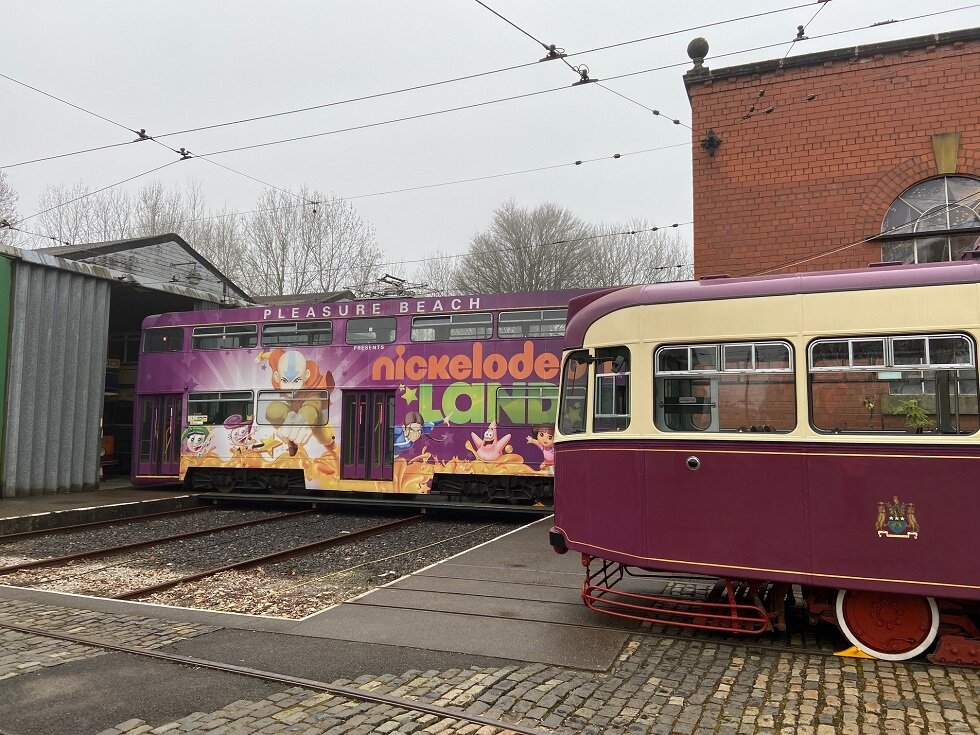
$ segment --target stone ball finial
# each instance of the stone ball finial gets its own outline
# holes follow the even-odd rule
[[[694,63],[694,67],[697,69],[701,68],[709,49],[709,45],[706,39],[702,37],[697,37],[690,41],[687,47],[687,53]]]

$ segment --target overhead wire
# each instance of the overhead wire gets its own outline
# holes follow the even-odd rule
[[[413,86],[345,99],[327,103],[178,130],[153,135],[152,139],[157,139],[252,122],[311,111],[425,89],[539,65],[540,61],[535,61]],[[667,37],[696,30],[782,13],[813,5],[821,0],[809,2],[684,28],[566,54],[566,56],[577,56]],[[128,145],[150,138],[142,138],[32,159],[9,164],[0,165],[0,170]],[[647,71],[654,71],[684,66],[690,62],[682,62]],[[58,97],[42,92],[48,96],[61,101]],[[126,126],[113,123],[139,134]]]

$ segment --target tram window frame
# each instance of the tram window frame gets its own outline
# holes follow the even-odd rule
[[[663,432],[758,433],[791,433],[797,426],[797,409],[795,353],[792,344],[786,340],[769,339],[756,341],[674,344],[658,346],[654,351],[654,425]],[[750,406],[747,400],[742,404],[726,401],[721,389],[730,385],[741,386],[743,395],[753,388],[763,390],[762,399],[753,400],[751,407],[760,413],[758,422],[748,417],[746,423],[735,426],[722,425],[727,413],[740,410],[748,412]],[[792,405],[777,412],[771,407],[779,406],[779,393],[791,398]],[[770,418],[774,413],[791,425],[786,426]],[[752,380],[758,376],[769,376],[764,380]],[[777,376],[787,376],[782,381]]]
[[[259,390],[257,396],[255,420],[257,424],[276,426],[302,426],[317,427],[329,425],[330,419],[330,390],[304,389],[293,391]],[[277,403],[285,404],[286,408],[282,421],[275,421],[268,418],[268,406]],[[311,423],[302,415],[305,408],[310,408],[316,411],[318,419]],[[292,410],[296,404],[300,404],[297,410]],[[320,403],[319,407],[313,406],[313,402]]]
[[[562,366],[562,379],[559,397],[558,422],[559,431],[564,435],[570,435],[586,433],[587,425],[591,357],[588,350],[575,350],[566,357]],[[575,366],[575,373],[570,376],[570,369]]]
[[[462,312],[442,315],[419,315],[412,318],[410,336],[411,342],[466,341],[491,339],[493,334],[493,312]]]
[[[368,317],[366,318],[349,319],[346,324],[345,333],[345,344],[352,345],[391,344],[396,342],[397,332],[397,319],[393,317]],[[366,338],[368,334],[376,335],[374,339]],[[362,327],[366,327],[368,331],[360,331]],[[353,341],[351,337],[356,337]]]
[[[255,415],[254,410],[254,391],[195,391],[187,394],[187,416],[206,416],[205,420],[199,423],[209,426],[217,426],[222,425],[231,417],[237,415],[245,421],[252,421]],[[211,407],[238,403],[233,409],[226,409],[213,414],[222,416],[219,421],[212,420]],[[206,412],[200,411],[202,403],[207,406]]]
[[[498,314],[497,337],[503,339],[540,338],[559,338],[565,335],[568,308],[557,308],[551,309],[543,308],[541,309],[531,309],[502,311]]]
[[[963,333],[915,334],[861,336],[843,336],[815,339],[808,347],[808,396],[811,426],[816,432],[834,434],[896,434],[909,432],[951,435],[971,435],[980,431],[977,355],[976,344],[971,336]],[[864,364],[855,359],[854,344],[872,342],[881,342],[883,357],[880,363]],[[901,418],[909,407],[910,399],[934,418],[924,427],[911,426]],[[817,364],[819,352],[835,348],[840,357],[837,365]],[[840,374],[838,383],[846,387],[833,393],[829,387],[834,384],[831,374]],[[978,428],[963,428],[970,416]],[[932,359],[940,355],[956,357],[960,359]],[[960,345],[941,348],[944,341]],[[832,418],[825,426],[821,419],[825,415]],[[823,409],[832,403],[834,408]],[[846,351],[848,359],[841,359]]]
[[[553,433],[557,420],[558,408],[560,401],[559,388],[553,385],[527,386],[513,386],[499,386],[495,393],[495,406],[496,422],[498,426],[516,427],[539,427],[550,426]],[[524,416],[524,421],[517,421],[510,416],[517,411],[505,412],[502,406],[505,402],[519,403],[523,402],[523,407],[520,411]],[[542,416],[540,420],[531,421],[529,417],[532,401],[538,401],[542,406],[541,410]],[[544,412],[544,401],[550,401],[553,408],[550,412]],[[549,413],[550,417],[543,414]]]
[[[184,332],[184,327],[159,327],[145,330],[143,334],[142,347],[142,353],[158,353],[183,352]],[[158,350],[157,347],[165,347]]]
[[[332,345],[333,331],[333,325],[331,320],[314,320],[310,321],[268,322],[262,324],[261,333],[261,339],[263,347],[322,346]]]
[[[237,323],[231,324],[205,325],[194,327],[192,331],[192,350],[200,350],[249,349],[258,346],[258,326],[254,323]],[[223,343],[223,340],[229,340],[233,343]]]
[[[596,348],[592,361],[595,367],[594,374],[595,396],[592,404],[593,432],[603,432],[624,431],[631,423],[631,394],[630,377],[631,353],[627,346]]]

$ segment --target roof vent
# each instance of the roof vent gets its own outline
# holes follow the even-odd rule
[[[896,266],[900,266],[906,264],[902,261],[883,261],[870,263],[868,265],[869,268],[874,268]]]
[[[729,274],[712,274],[703,276],[698,280],[705,281],[716,280],[732,278]]]

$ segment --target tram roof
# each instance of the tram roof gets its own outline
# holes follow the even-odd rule
[[[911,265],[885,265],[854,269],[733,278],[725,276],[707,277],[697,281],[682,281],[633,286],[581,296],[571,301],[565,340],[566,349],[582,346],[586,332],[595,321],[613,312],[632,306],[789,295],[974,283],[980,282],[980,260],[969,260]]]

